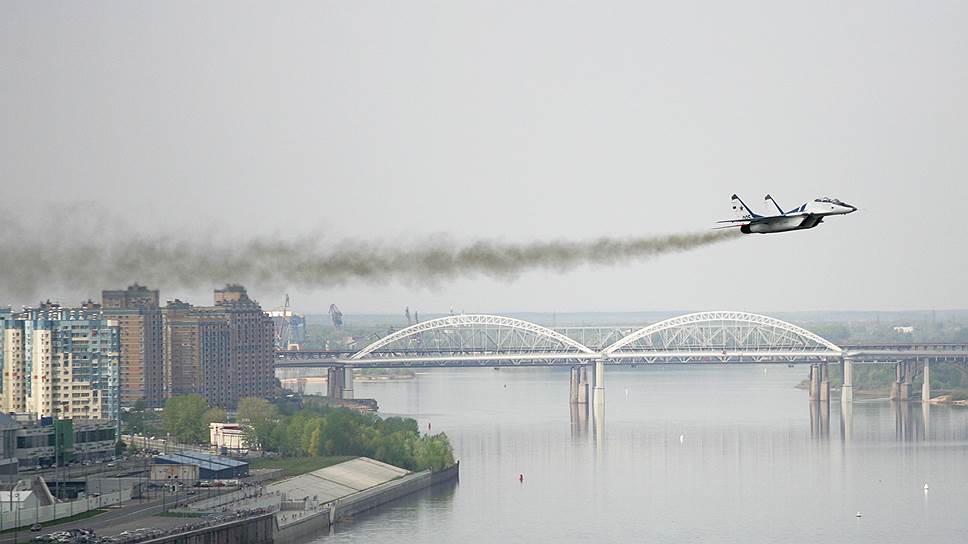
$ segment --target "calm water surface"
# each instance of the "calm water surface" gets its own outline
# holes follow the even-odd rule
[[[356,383],[357,396],[378,398],[383,415],[406,415],[449,435],[461,464],[460,484],[421,493],[355,519],[316,539],[317,544],[432,542],[615,542],[632,541],[685,542],[896,542],[903,539],[968,538],[968,408],[932,406],[926,414],[919,403],[899,408],[886,401],[857,401],[849,414],[842,412],[838,401],[831,402],[829,420],[812,411],[805,392],[794,387],[805,375],[805,367],[747,365],[730,367],[663,366],[631,369],[609,368],[606,373],[606,408],[602,417],[573,413],[568,404],[568,372],[563,369],[444,369],[419,371],[414,381]]]

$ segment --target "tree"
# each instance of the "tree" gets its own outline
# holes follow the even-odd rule
[[[453,452],[447,436],[443,433],[439,433],[435,435],[421,437],[416,446],[415,451],[415,470],[424,470],[428,469],[439,470],[452,466],[454,463]]]
[[[249,425],[246,438],[249,444],[267,451],[272,451],[276,450],[272,442],[273,430],[279,418],[277,408],[263,398],[246,397],[239,400],[237,412],[237,422]]]
[[[174,396],[167,400],[163,414],[165,430],[173,436],[177,441],[187,443],[208,442],[208,429],[205,415],[208,410],[208,405],[204,398],[199,395]]]
[[[332,410],[325,416],[319,430],[322,443],[316,446],[319,455],[363,455],[361,436],[361,426],[358,421],[361,417],[357,414],[355,415],[347,410]]]
[[[215,408],[210,408],[204,413],[203,418],[207,429],[210,423],[223,423],[228,421],[227,413],[223,408],[213,407]]]

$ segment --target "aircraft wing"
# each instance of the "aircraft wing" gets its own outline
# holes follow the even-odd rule
[[[753,218],[744,218],[738,219],[717,221],[717,223],[738,223],[742,222],[747,224],[758,223],[770,223],[788,218],[789,216],[777,215],[779,216],[761,216]]]

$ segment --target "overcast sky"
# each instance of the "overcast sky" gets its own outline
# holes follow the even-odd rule
[[[781,310],[966,308],[968,123],[968,3],[959,1],[509,2],[56,2],[4,0],[0,10],[0,208],[29,211],[36,239],[71,236],[70,219],[44,211],[48,204],[96,203],[146,232],[278,233],[295,236],[319,230],[334,243],[344,239],[415,241],[443,233],[458,241],[485,238],[513,241],[701,231],[732,215],[728,200],[735,191],[757,207],[768,191],[787,209],[825,194],[859,206],[859,213],[830,219],[815,230],[740,239],[688,253],[617,267],[588,267],[565,274],[531,272],[510,283],[476,277],[430,287],[358,284],[317,291],[282,285],[247,285],[264,307],[280,306],[287,290],[297,310],[316,313],[335,301],[346,313],[463,310],[470,312],[695,309]],[[70,304],[117,285],[94,285],[84,292],[51,287],[49,296]],[[211,293],[160,285],[163,297],[210,303]],[[5,302],[16,305],[34,301],[26,295]],[[0,258],[0,273],[18,263]]]

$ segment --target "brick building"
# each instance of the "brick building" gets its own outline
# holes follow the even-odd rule
[[[164,403],[164,344],[162,314],[159,304],[159,292],[134,283],[125,290],[107,290],[102,292],[102,311],[105,317],[117,321],[120,327],[121,366],[120,371],[122,406],[129,407],[139,400],[144,399],[149,407],[161,407]]]

